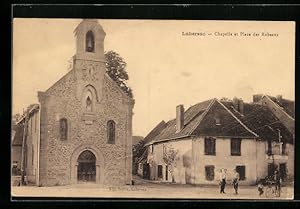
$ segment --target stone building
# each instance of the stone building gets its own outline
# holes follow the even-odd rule
[[[274,174],[274,170],[278,170],[281,176],[284,181],[288,180],[293,181],[294,177],[294,137],[293,126],[294,102],[288,101],[279,103],[273,97],[261,95],[254,95],[254,101],[251,103],[245,103],[242,99],[224,100],[213,99],[196,104],[190,107],[185,111],[183,105],[176,106],[176,118],[167,122],[161,121],[144,139],[147,147],[146,155],[143,155],[144,159],[140,159],[139,174],[152,180],[165,181],[173,181],[184,184],[219,184],[219,175],[222,168],[227,169],[227,178],[230,182],[235,168],[240,174],[240,184],[249,185],[253,185],[260,179],[270,175]],[[288,106],[290,114],[285,111]]]
[[[115,184],[120,185],[131,184],[132,176],[131,172],[132,168],[132,120],[134,100],[123,91],[110,77],[106,72],[104,53],[104,39],[106,34],[100,24],[95,20],[84,20],[75,28],[76,44],[76,53],[73,57],[73,68],[57,82],[44,92],[38,92],[39,105],[36,118],[31,117],[27,120],[30,125],[32,120],[36,121],[35,125],[36,137],[26,137],[27,143],[33,145],[27,148],[26,155],[28,159],[26,165],[26,175],[31,176],[30,180],[37,185],[44,186],[74,184],[82,182],[94,182],[98,184]]]

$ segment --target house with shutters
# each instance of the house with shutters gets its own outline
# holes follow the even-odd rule
[[[158,124],[145,138],[146,153],[143,156],[140,175],[151,180],[158,181],[174,182],[184,184],[218,184],[219,175],[222,168],[227,169],[227,178],[230,182],[233,176],[233,169],[236,169],[240,176],[240,184],[249,185],[255,184],[258,180],[274,173],[275,170],[278,170],[284,181],[289,180],[293,181],[294,177],[294,135],[293,128],[294,120],[293,116],[294,112],[294,102],[286,100],[283,102],[282,97],[272,97],[265,95],[254,95],[252,103],[246,103],[241,99],[226,100],[212,99],[198,103],[185,110],[182,104],[176,107],[176,118],[167,122],[163,121]],[[168,161],[171,157],[172,162]]]
[[[123,185],[132,183],[132,111],[134,104],[134,99],[129,95],[108,75],[105,63],[104,50],[104,41],[106,34],[97,20],[85,19],[75,28],[76,44],[76,51],[73,57],[73,68],[45,91],[38,91],[38,97],[39,103],[25,113],[18,122],[18,126],[12,148],[13,167],[25,173],[27,181],[38,186],[48,186],[74,184],[90,182],[96,184]]]

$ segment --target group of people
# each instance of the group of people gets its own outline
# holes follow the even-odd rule
[[[281,179],[279,174],[277,170],[275,170],[273,176],[269,176],[268,179],[260,180],[258,183],[258,188],[259,196],[261,196],[264,192],[264,184],[266,184],[266,181],[270,181],[274,184],[275,188],[275,191],[279,191],[279,195],[280,195],[281,185]]]
[[[220,184],[219,182],[220,188],[220,192],[221,194],[225,194],[226,178],[227,176],[226,175],[227,169],[223,169],[221,170],[220,179]],[[236,195],[237,193],[238,195],[238,186],[240,178],[239,174],[236,170],[235,168],[233,171],[234,172],[233,177],[232,184]]]
[[[220,183],[219,181],[220,188],[220,192],[221,194],[225,194],[226,179],[227,177],[226,175],[227,169],[221,169],[220,178]],[[233,171],[233,175],[232,184],[236,195],[238,194],[238,190],[240,177],[239,173],[238,173],[235,168]],[[273,177],[272,175],[272,179],[274,182],[275,186],[275,190],[279,190],[280,192],[281,186],[281,181],[280,176],[277,170],[275,170]],[[264,193],[264,189],[263,182],[259,182],[258,187],[258,191],[260,196]]]

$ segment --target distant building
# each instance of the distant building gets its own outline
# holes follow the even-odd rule
[[[112,80],[106,72],[104,56],[104,39],[106,34],[100,24],[95,20],[84,20],[75,28],[76,42],[76,53],[73,57],[73,68],[57,82],[44,92],[38,92],[39,104],[28,110],[18,123],[19,129],[16,134],[12,149],[13,154],[13,164],[17,164],[21,168],[19,155],[22,144],[23,131],[27,130],[25,136],[25,145],[24,168],[26,172],[27,181],[40,186],[62,185],[86,182],[94,182],[98,184],[111,184],[120,185],[131,184],[132,178],[132,111],[135,101],[123,91],[116,82]],[[27,124],[25,129],[23,124]]]
[[[245,103],[242,99],[224,100],[213,99],[196,104],[184,111],[183,105],[178,105],[176,109],[176,118],[167,122],[161,121],[145,138],[147,150],[145,155],[140,159],[140,174],[144,174],[144,178],[148,178],[152,180],[167,181],[172,181],[172,173],[175,182],[185,184],[217,184],[219,179],[219,173],[222,168],[227,169],[227,177],[229,181],[232,177],[234,168],[240,173],[241,184],[254,185],[258,180],[274,173],[274,170],[278,170],[284,181],[294,179],[294,102],[282,99],[282,97],[272,97],[265,95],[253,95],[253,103]],[[173,150],[178,151],[172,165],[166,160],[169,154],[168,150]]]

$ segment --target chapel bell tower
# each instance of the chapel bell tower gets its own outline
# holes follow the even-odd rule
[[[106,33],[104,31],[102,27],[98,22],[97,20],[91,19],[84,19],[76,28],[74,32],[75,32],[76,40],[76,59],[90,60],[95,61],[99,61],[104,62],[104,41]]]
[[[104,31],[102,27],[97,20],[93,19],[85,19],[75,28],[76,46],[76,53],[73,59],[73,68],[75,73],[77,89],[76,94],[77,99],[82,101],[83,106],[86,107],[86,104],[90,104],[87,108],[83,108],[83,112],[88,112],[90,116],[92,113],[96,113],[97,110],[96,105],[101,101],[103,85],[104,74],[106,73],[105,58],[104,53],[104,41],[106,33]]]

